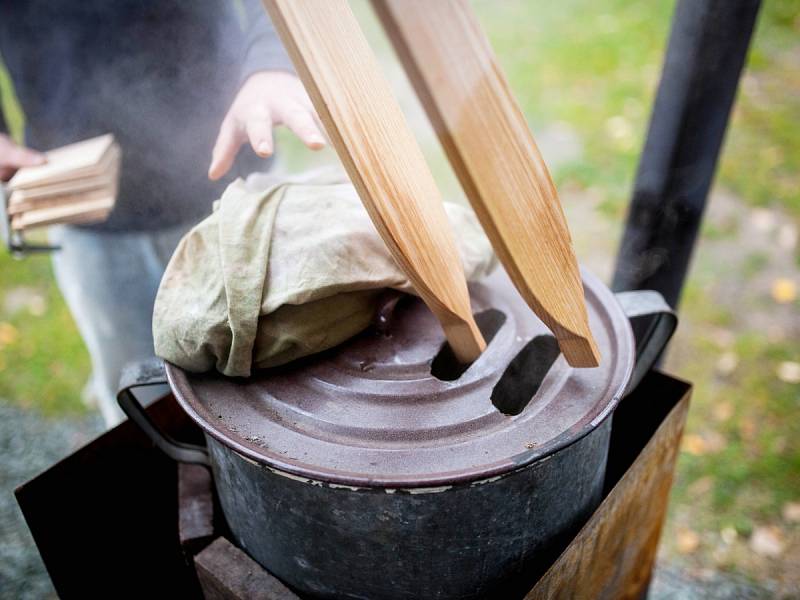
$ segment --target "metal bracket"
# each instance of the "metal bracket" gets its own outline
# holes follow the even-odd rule
[[[636,344],[636,362],[626,391],[626,395],[634,390],[649,370],[655,366],[676,328],[678,323],[677,315],[659,292],[652,290],[635,290],[615,293],[616,298],[632,325]],[[633,321],[645,317],[650,317],[647,321],[641,324]]]
[[[29,254],[61,250],[60,246],[49,245],[45,244],[29,244],[25,239],[22,231],[14,230],[11,224],[11,216],[8,210],[8,204],[10,196],[7,189],[7,186],[0,184],[0,236],[11,254],[16,258],[22,258]]]

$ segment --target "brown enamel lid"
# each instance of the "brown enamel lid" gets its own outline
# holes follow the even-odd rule
[[[634,362],[634,343],[629,324],[613,294],[591,274],[583,273],[590,325],[603,356],[599,368],[573,370],[557,352],[554,339],[518,294],[501,268],[490,277],[470,287],[473,309],[491,341],[482,356],[454,381],[441,380],[431,374],[431,363],[446,341],[436,319],[419,299],[408,297],[397,306],[387,336],[370,329],[335,349],[279,369],[265,371],[246,379],[233,379],[214,374],[192,374],[167,364],[167,374],[177,399],[190,416],[210,435],[252,460],[298,476],[340,484],[397,487],[429,486],[489,478],[516,469],[551,453],[591,431],[610,413],[624,392]]]

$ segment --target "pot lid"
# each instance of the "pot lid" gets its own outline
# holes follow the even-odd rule
[[[434,486],[498,476],[552,453],[591,431],[611,412],[624,392],[634,361],[634,344],[629,323],[612,293],[592,275],[582,272],[590,326],[603,356],[599,368],[573,369],[566,363],[548,329],[526,305],[500,267],[491,277],[470,286],[473,310],[489,344],[485,352],[460,375],[448,359],[444,335],[434,316],[420,300],[409,296],[397,305],[387,335],[370,329],[334,349],[281,368],[263,371],[247,379],[234,379],[215,374],[192,374],[168,363],[166,372],[178,402],[207,433],[246,457],[280,471],[307,478],[346,485],[397,487]]]

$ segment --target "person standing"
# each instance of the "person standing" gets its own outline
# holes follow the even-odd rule
[[[25,146],[14,143],[0,114],[0,179],[8,180],[18,168],[42,163],[45,157],[34,149],[49,149],[109,132],[115,135],[123,154],[117,203],[106,222],[87,226],[62,226],[53,230],[50,237],[62,248],[53,255],[56,279],[90,353],[93,372],[90,388],[109,427],[124,418],[114,399],[121,369],[126,363],[153,356],[151,322],[154,299],[165,266],[182,235],[205,216],[231,176],[268,168],[273,149],[272,128],[285,124],[311,149],[323,148],[325,141],[310,101],[258,0],[184,2],[180,0],[83,0],[4,0],[0,5],[0,55],[8,70],[26,118]]]

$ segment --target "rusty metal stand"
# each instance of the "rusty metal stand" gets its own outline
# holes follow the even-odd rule
[[[17,489],[15,494],[60,598],[123,597],[159,597],[224,599],[297,600],[298,596],[232,544],[214,496],[210,474],[203,466],[177,465],[152,444],[133,423],[125,422]],[[585,597],[615,599],[645,597],[651,574],[689,400],[690,385],[653,370],[615,412],[603,503],[542,578],[527,592],[508,594],[508,598],[540,599]],[[177,438],[199,441],[202,435],[168,395],[149,408],[150,416]]]

